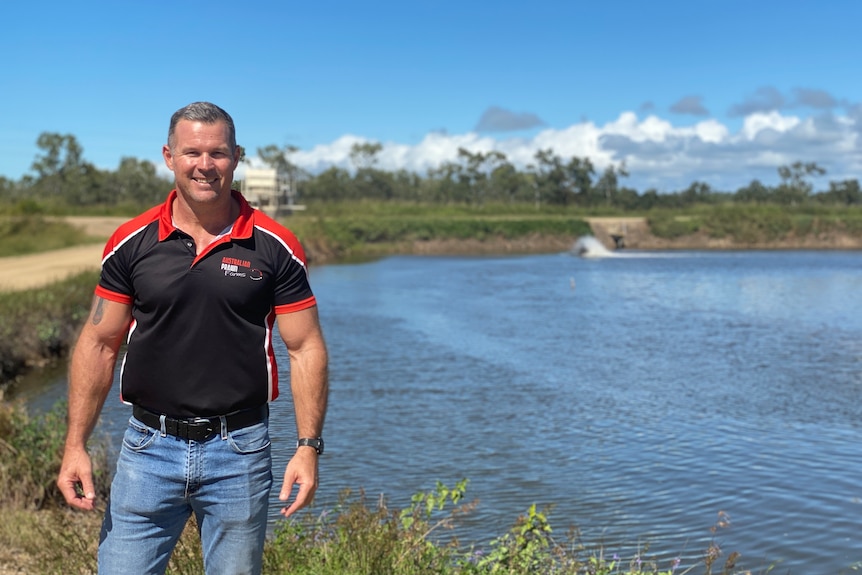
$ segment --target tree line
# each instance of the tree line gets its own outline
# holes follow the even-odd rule
[[[538,150],[529,165],[519,170],[501,151],[475,152],[460,148],[456,160],[444,162],[421,175],[407,170],[390,171],[379,169],[380,142],[354,143],[349,157],[352,169],[334,166],[316,174],[305,171],[290,160],[296,147],[271,145],[257,149],[258,156],[266,164],[288,174],[296,186],[296,196],[303,203],[367,200],[390,200],[423,203],[481,205],[490,202],[542,206],[568,206],[640,211],[658,207],[679,208],[697,204],[740,203],[766,203],[793,206],[812,204],[837,205],[862,205],[862,190],[857,179],[830,181],[826,190],[815,191],[810,178],[824,175],[826,171],[815,163],[798,161],[778,168],[779,184],[771,186],[755,180],[733,192],[715,190],[707,183],[695,180],[685,189],[673,191],[650,189],[640,192],[623,184],[629,174],[624,164],[610,165],[599,172],[588,158],[563,158],[550,149]],[[35,209],[48,206],[82,207],[127,205],[148,206],[161,202],[172,185],[171,181],[159,175],[153,162],[124,156],[116,170],[101,170],[85,159],[81,145],[73,135],[45,132],[36,141],[38,151],[29,173],[16,182],[0,176],[0,203]]]

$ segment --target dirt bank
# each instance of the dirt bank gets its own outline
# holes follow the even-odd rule
[[[817,235],[808,235],[801,237],[787,237],[780,240],[771,241],[739,243],[729,238],[714,238],[702,232],[671,239],[654,236],[651,232],[646,218],[638,217],[627,217],[609,218],[587,218],[594,236],[608,249],[615,249],[619,240],[624,249],[655,250],[721,250],[744,249],[836,249],[855,250],[862,249],[862,237],[834,231]]]
[[[818,236],[792,237],[772,242],[739,244],[725,238],[713,238],[701,233],[674,239],[659,238],[651,234],[646,218],[638,217],[587,218],[594,236],[608,248],[652,250],[721,249],[862,249],[862,238],[836,232]],[[19,290],[41,286],[89,269],[99,269],[103,243],[87,245],[31,255],[0,258],[0,291]],[[448,239],[419,241],[399,247],[398,252],[422,255],[443,255],[448,254],[469,255],[545,253],[570,250],[577,237],[531,235],[515,239],[460,240]],[[67,220],[81,227],[91,236],[105,239],[127,218],[117,217],[71,217]],[[305,246],[314,265],[332,262],[332,254],[327,253],[326,247],[310,244]]]

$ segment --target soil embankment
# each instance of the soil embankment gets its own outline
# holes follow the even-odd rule
[[[668,250],[713,250],[758,249],[774,250],[791,249],[811,250],[822,249],[827,250],[832,249],[857,250],[862,249],[862,236],[856,236],[838,231],[807,235],[799,237],[789,236],[779,240],[759,241],[741,243],[728,237],[713,237],[706,233],[700,232],[675,238],[663,238],[652,235],[647,219],[642,217],[596,217],[586,219],[590,226],[594,236],[608,249]]]
[[[594,236],[609,249],[673,250],[682,249],[862,249],[862,238],[836,232],[761,243],[739,244],[728,238],[714,238],[702,233],[671,239],[656,237],[651,233],[646,217],[596,217],[587,219]],[[0,291],[22,290],[42,286],[85,270],[96,269],[100,266],[103,244],[98,243],[31,255],[0,258]],[[577,239],[555,236],[528,236],[516,239],[470,240],[442,239],[416,242],[406,247],[405,252],[416,254],[474,254],[537,253],[569,250]],[[69,217],[69,221],[83,228],[88,235],[106,239],[127,218],[117,217]],[[305,246],[313,263],[320,264],[329,262],[325,246]]]

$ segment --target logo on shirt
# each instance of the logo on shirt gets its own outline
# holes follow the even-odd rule
[[[222,260],[220,268],[226,277],[239,277],[248,278],[255,281],[261,280],[263,276],[261,271],[251,267],[251,261],[225,256]]]

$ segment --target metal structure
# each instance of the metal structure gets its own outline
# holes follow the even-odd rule
[[[274,168],[247,168],[242,182],[241,191],[243,195],[253,207],[257,208],[271,216],[276,217],[305,209],[304,205],[295,204],[296,192],[294,182],[290,175],[279,171]]]

